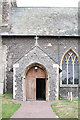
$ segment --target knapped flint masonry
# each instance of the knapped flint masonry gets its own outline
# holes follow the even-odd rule
[[[0,37],[1,35],[0,42],[0,67],[1,71],[0,78],[1,78],[0,85],[0,93],[13,93],[13,98],[26,101],[27,100],[56,100],[60,98],[58,97],[62,97],[67,98],[68,92],[72,92],[73,96],[74,97],[78,97],[78,85],[80,84],[79,80],[79,69],[80,65],[79,60],[79,49],[80,42],[78,32],[78,8],[75,7],[71,8],[38,8],[18,8],[16,2],[8,0],[7,0],[0,4],[2,5],[1,6],[2,12],[2,17],[0,14],[0,19],[2,19],[2,21],[0,25]],[[36,41],[35,39],[36,36]]]

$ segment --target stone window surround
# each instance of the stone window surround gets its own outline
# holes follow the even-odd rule
[[[62,71],[60,74],[60,87],[73,87],[74,88],[79,86],[80,85],[80,81],[79,80],[79,84],[62,84]],[[67,50],[62,57],[60,65],[61,71],[62,69],[62,67],[63,59],[67,52],[68,53],[70,50],[74,52],[78,59],[79,62],[79,57],[78,53],[77,53],[72,49],[71,48]],[[80,62],[79,65],[80,67]]]

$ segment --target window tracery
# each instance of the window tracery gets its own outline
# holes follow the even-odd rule
[[[67,52],[64,57],[62,63],[62,84],[79,84],[79,63],[77,55],[71,50]]]

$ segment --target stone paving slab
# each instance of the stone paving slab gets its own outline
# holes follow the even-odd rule
[[[55,103],[53,102],[38,101],[34,102],[33,100],[33,102],[27,101],[24,102],[21,102],[21,106],[18,110],[18,111],[14,113],[14,115],[10,118],[58,118],[53,111],[50,106],[52,104],[50,103]]]

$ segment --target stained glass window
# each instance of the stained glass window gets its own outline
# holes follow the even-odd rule
[[[66,53],[63,59],[62,66],[62,84],[79,84],[79,62],[76,54],[71,50],[70,51]]]

